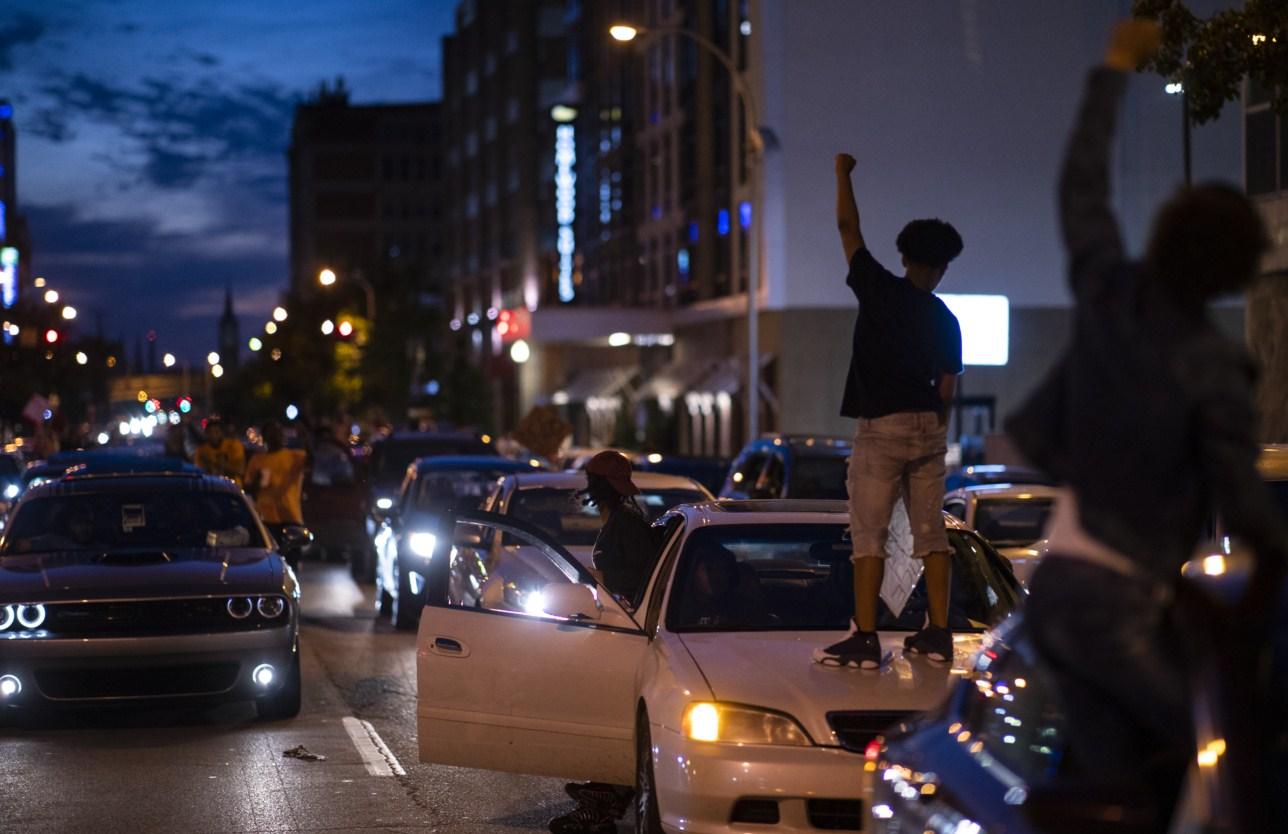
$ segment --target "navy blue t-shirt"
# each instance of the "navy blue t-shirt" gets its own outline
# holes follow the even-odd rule
[[[866,248],[858,249],[851,260],[847,283],[860,303],[853,338],[853,349],[841,412],[844,417],[871,419],[898,412],[943,411],[943,404],[937,387],[942,374],[958,375],[963,371],[961,330],[957,319],[937,295],[919,289],[905,278],[897,277],[878,263]]]

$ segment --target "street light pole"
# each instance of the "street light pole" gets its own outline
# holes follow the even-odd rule
[[[747,432],[749,441],[759,436],[760,396],[759,306],[762,215],[760,164],[762,160],[764,145],[760,130],[755,98],[731,57],[714,42],[700,34],[681,27],[647,28],[620,24],[611,27],[609,33],[616,40],[623,42],[634,41],[640,46],[669,35],[685,38],[717,60],[728,72],[745,114],[746,130],[743,138],[751,189],[752,217],[748,267],[747,306],[748,354],[747,381]]]
[[[366,317],[369,323],[374,322],[376,312],[375,295],[373,285],[363,277],[360,270],[354,270],[346,276],[364,290],[366,309]],[[324,268],[319,273],[318,279],[320,284],[328,287],[336,283],[337,279],[336,273],[328,268]]]

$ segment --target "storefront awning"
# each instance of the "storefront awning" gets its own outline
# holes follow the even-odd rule
[[[674,400],[693,389],[694,385],[708,375],[719,364],[719,360],[673,360],[651,375],[640,387],[637,392],[637,398],[644,400]]]
[[[691,391],[702,394],[718,394],[722,393],[733,395],[741,391],[746,378],[745,362],[739,357],[728,357],[715,363],[705,375],[693,385]]]

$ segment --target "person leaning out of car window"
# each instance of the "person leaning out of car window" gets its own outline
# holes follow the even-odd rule
[[[630,461],[624,456],[614,451],[604,451],[594,456],[586,466],[587,483],[586,497],[599,511],[603,523],[593,549],[592,563],[599,579],[611,593],[633,603],[657,554],[659,543],[653,529],[633,499],[641,490],[633,483]]]

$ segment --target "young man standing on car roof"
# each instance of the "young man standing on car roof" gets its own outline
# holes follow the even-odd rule
[[[1127,76],[1157,53],[1161,37],[1157,23],[1129,19],[1114,29],[1102,65],[1091,71],[1063,163],[1059,186],[1060,219],[1076,306],[1073,340],[1051,374],[1005,425],[1026,458],[1066,485],[1047,526],[1048,552],[1032,578],[1025,623],[1051,664],[1065,709],[1071,760],[1107,781],[1135,777],[1174,792],[1194,758],[1194,732],[1184,659],[1188,646],[1175,624],[1172,600],[1184,564],[1195,554],[1212,508],[1219,510],[1231,534],[1241,538],[1261,557],[1241,617],[1242,638],[1224,641],[1225,654],[1254,649],[1269,629],[1255,617],[1280,596],[1288,529],[1258,471],[1252,361],[1241,347],[1223,338],[1207,314],[1208,301],[1243,290],[1254,281],[1268,239],[1256,208],[1237,188],[1217,183],[1181,189],[1158,212],[1143,261],[1128,260],[1110,200],[1110,150]],[[1240,760],[1240,739],[1230,736],[1226,766]]]
[[[879,668],[883,655],[875,629],[891,515],[900,496],[905,498],[914,541],[914,557],[923,560],[930,623],[905,641],[905,650],[941,661],[951,660],[953,650],[948,618],[951,572],[950,549],[942,516],[948,412],[963,368],[961,334],[957,319],[934,293],[949,264],[963,249],[961,237],[951,225],[938,219],[912,220],[895,240],[907,275],[898,278],[877,262],[865,245],[851,177],[856,161],[847,153],[835,157],[838,228],[849,268],[847,283],[860,302],[841,414],[858,420],[847,478],[853,547],[855,605],[854,632],[843,641],[814,651],[814,660],[824,665]]]

